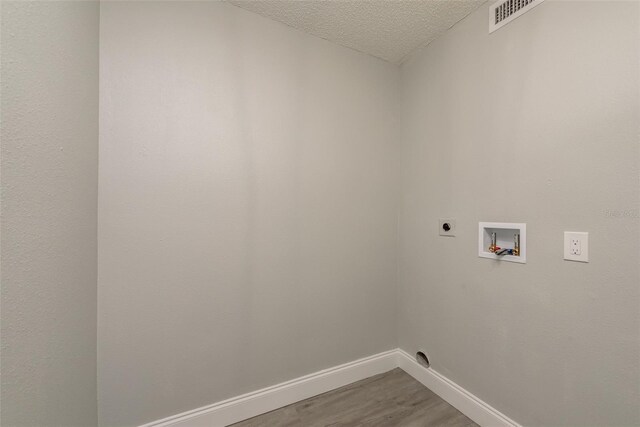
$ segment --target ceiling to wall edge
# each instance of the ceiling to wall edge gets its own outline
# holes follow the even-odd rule
[[[458,19],[445,29],[439,32],[432,38],[416,46],[408,52],[397,61],[392,61],[357,48],[343,44],[322,36],[309,32],[285,22],[261,14],[248,8],[242,7],[240,2],[235,2],[232,0],[222,0],[226,3],[250,13],[300,32],[305,34],[351,50],[374,58],[396,66],[400,67],[417,53],[425,48],[440,38],[446,33],[479,9],[487,3],[491,3],[495,0],[478,0],[477,7]]]
[[[417,53],[421,51],[431,44],[439,39],[443,36],[449,31],[456,26],[473,14],[485,4],[494,2],[494,0],[484,0],[479,3],[477,8],[469,12],[463,16],[446,29],[437,34],[434,38],[416,47],[405,55],[402,58],[397,65],[401,66]]]
[[[401,65],[399,64],[395,64],[388,60],[363,51],[353,47],[338,43],[325,37],[310,33],[286,23],[260,14],[256,12],[249,9],[243,7],[236,3],[233,3],[229,0],[222,0],[233,6],[268,20],[287,27],[298,32],[300,32],[306,35],[314,37],[356,52],[362,54],[370,56],[378,60],[384,61],[394,65]]]

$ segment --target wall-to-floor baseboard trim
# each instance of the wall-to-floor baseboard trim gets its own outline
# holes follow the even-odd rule
[[[468,417],[481,426],[494,427],[522,427],[511,419],[452,381],[432,369],[427,369],[416,362],[416,360],[403,350],[398,349],[396,355],[399,367]]]
[[[389,371],[397,367],[397,350],[391,350],[327,369],[276,385],[252,392],[147,424],[140,427],[216,427],[229,425],[317,395],[372,376]]]
[[[400,349],[395,349],[314,373],[276,385],[229,399],[146,424],[141,427],[220,427],[235,423],[332,390],[359,380],[391,370],[397,367],[402,369],[481,426],[502,427],[520,427],[520,425],[456,384],[432,369],[427,369],[418,364],[410,355]]]

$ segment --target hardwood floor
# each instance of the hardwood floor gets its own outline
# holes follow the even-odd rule
[[[478,425],[464,415],[403,371],[398,368],[393,370],[296,403],[250,419],[234,424],[233,427],[301,427],[351,426],[382,427],[399,426],[406,427],[451,426],[469,427]]]

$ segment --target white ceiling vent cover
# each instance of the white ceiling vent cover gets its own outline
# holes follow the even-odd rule
[[[544,1],[545,0],[501,0],[491,5],[489,9],[489,34],[505,25],[530,10]]]

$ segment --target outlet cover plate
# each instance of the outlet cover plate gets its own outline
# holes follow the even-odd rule
[[[439,219],[439,235],[442,236],[455,237],[456,225],[455,219]],[[446,230],[445,224],[449,224],[449,230]]]
[[[588,232],[570,232],[564,231],[564,260],[589,263]]]

